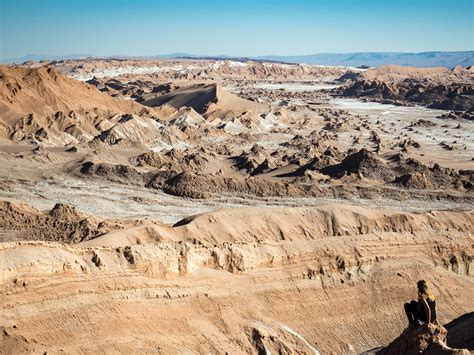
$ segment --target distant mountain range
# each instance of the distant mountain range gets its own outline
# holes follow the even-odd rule
[[[51,55],[33,54],[29,54],[21,57],[10,58],[4,59],[0,59],[0,63],[9,64],[19,64],[30,61],[34,61],[37,62],[43,60],[52,61],[56,60],[57,61],[71,59],[77,59],[91,57],[93,56],[88,55],[79,54],[59,55]]]
[[[251,57],[244,57],[221,55],[212,56],[196,55],[185,53],[177,53],[143,57],[133,56],[110,56],[104,58],[177,58],[200,59],[227,60],[233,60],[242,61],[251,60],[293,63],[301,63],[321,65],[342,66],[353,66],[357,67],[362,66],[374,67],[389,64],[393,64],[405,66],[424,67],[445,67],[452,68],[458,65],[466,67],[474,65],[474,51],[459,51],[455,52],[434,51],[430,52],[409,53],[405,52],[369,52],[347,53],[325,53],[308,55],[288,56],[271,55]],[[28,61],[53,60],[60,60],[84,58],[96,56],[87,55],[73,54],[71,55],[28,55],[23,57],[0,60],[4,63],[15,63],[19,64]]]
[[[445,67],[452,68],[459,64],[464,67],[474,65],[474,51],[450,52],[443,52],[437,51],[435,52],[405,53],[401,52],[371,52],[349,53],[326,53],[310,55],[296,56],[272,56],[256,57],[263,59],[263,58],[291,63],[302,63],[324,65],[359,66],[367,66],[374,67],[389,64],[393,64],[405,66],[424,67]]]

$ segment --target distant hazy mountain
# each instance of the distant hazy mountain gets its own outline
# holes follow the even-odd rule
[[[409,53],[403,52],[369,52],[347,53],[325,53],[309,55],[287,56],[272,55],[252,57],[240,57],[223,55],[209,56],[202,56],[184,53],[175,53],[156,57],[167,58],[219,59],[228,59],[245,61],[249,59],[256,60],[265,60],[278,62],[295,63],[301,63],[323,65],[356,66],[369,66],[374,67],[389,64],[393,64],[405,66],[424,67],[445,67],[452,68],[459,64],[464,67],[474,65],[474,51],[445,52],[439,51],[431,52]]]
[[[311,55],[293,56],[268,56],[256,57],[259,59],[267,59],[281,61],[289,63],[301,63],[325,65],[358,66],[378,66],[388,64],[393,64],[406,66],[425,67],[435,67],[439,66],[451,68],[457,65],[466,66],[474,65],[474,51],[464,51],[460,52],[426,52],[414,53],[392,52],[371,52],[349,53],[340,54],[336,53],[324,53]]]
[[[143,58],[175,58],[208,59],[216,60],[223,59],[245,61],[250,59],[254,60],[293,63],[300,63],[324,65],[355,66],[372,66],[374,67],[387,64],[393,64],[406,66],[425,67],[436,67],[438,66],[452,68],[459,64],[464,67],[474,65],[474,51],[445,52],[437,51],[432,52],[409,53],[399,52],[370,52],[348,53],[325,53],[309,55],[287,56],[270,55],[266,56],[248,57],[243,57],[223,55],[207,56],[209,55],[196,55],[185,53],[176,53],[142,57]],[[7,63],[22,63],[28,61],[53,60],[60,60],[95,57],[91,55],[75,54],[69,55],[29,55],[22,57],[0,60],[0,62]],[[102,58],[141,58],[137,56],[126,56],[119,55],[115,56],[108,56]]]
[[[35,61],[37,62],[43,60],[53,61],[54,60],[58,61],[61,60],[74,59],[92,57],[91,55],[76,54],[64,55],[50,55],[32,54],[28,54],[28,55],[21,57],[9,58],[0,60],[0,63],[11,64],[20,64],[29,61]]]

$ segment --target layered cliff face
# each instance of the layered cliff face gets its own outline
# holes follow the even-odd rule
[[[78,244],[67,245],[40,241],[3,243],[1,247],[3,324],[10,338],[17,350],[83,352],[140,350],[145,351],[252,352],[273,351],[314,353],[339,352],[355,353],[387,344],[406,326],[402,304],[414,296],[414,284],[422,277],[432,284],[438,302],[440,321],[445,322],[466,312],[474,306],[471,296],[474,286],[471,273],[473,212],[456,212],[412,214],[373,210],[350,206],[333,205],[310,209],[263,210],[259,209],[228,210],[207,213],[183,220],[172,227],[150,222],[119,228]]]

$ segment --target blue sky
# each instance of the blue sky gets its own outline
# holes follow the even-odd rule
[[[222,54],[247,56],[276,54],[291,55],[331,52],[386,51],[404,51],[413,52],[436,50],[473,50],[474,0],[291,0],[284,1],[270,0],[220,0],[0,0],[0,28],[1,32],[0,55],[1,59],[33,54],[62,55],[66,54],[115,55],[152,55],[177,52],[212,55]]]

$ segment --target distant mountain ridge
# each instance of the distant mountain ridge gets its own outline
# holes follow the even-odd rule
[[[75,59],[81,59],[83,58],[94,57],[90,55],[78,54],[61,55],[33,54],[28,54],[24,56],[12,58],[0,59],[0,63],[7,64],[20,64],[25,62],[32,61],[38,62],[42,60],[54,61],[54,60],[58,61],[62,60]]]
[[[0,61],[4,63],[20,64],[26,61],[55,60],[61,60],[87,58],[159,58],[163,59],[170,58],[213,60],[227,60],[246,61],[251,60],[290,63],[295,64],[301,63],[318,65],[339,66],[353,66],[357,67],[362,66],[375,67],[388,64],[392,64],[404,66],[423,67],[442,67],[453,68],[458,65],[465,67],[474,65],[474,51],[458,51],[454,52],[436,51],[411,53],[407,52],[365,52],[343,53],[325,53],[306,55],[285,56],[277,55],[272,55],[248,57],[221,55],[196,55],[185,53],[177,53],[149,56],[124,56],[120,55],[112,56],[100,56],[73,54],[71,55],[28,55],[23,57],[4,59]]]
[[[261,59],[268,59],[292,63],[301,63],[321,65],[366,66],[376,67],[381,65],[392,64],[405,66],[422,67],[442,67],[453,68],[458,65],[466,67],[474,64],[474,51],[449,52],[433,51],[431,52],[410,53],[400,52],[369,52],[347,53],[325,53],[309,55],[295,56],[273,56],[255,57]]]

